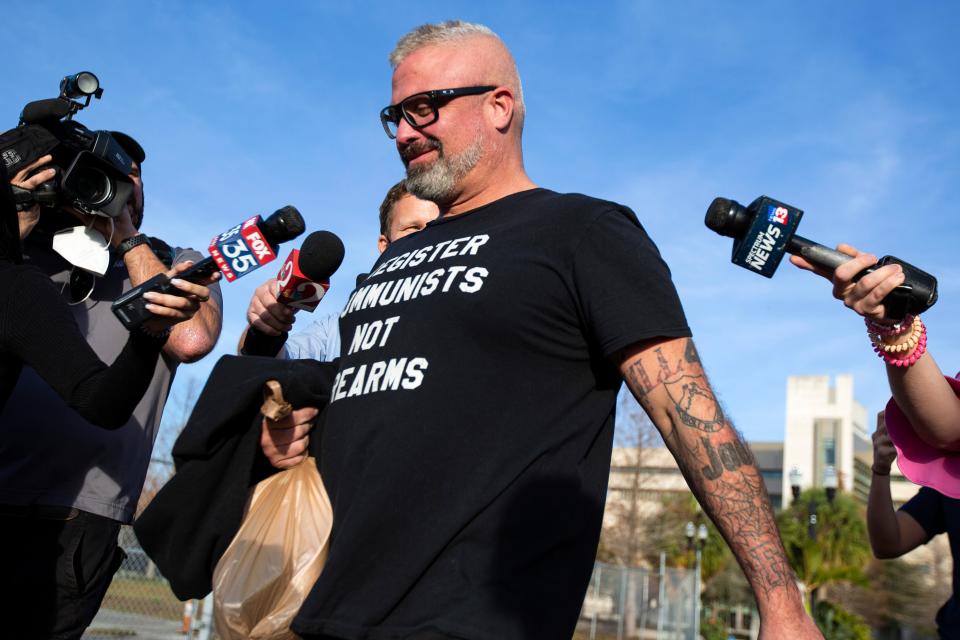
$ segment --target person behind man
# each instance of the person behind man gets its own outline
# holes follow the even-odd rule
[[[897,510],[893,504],[890,485],[890,470],[898,454],[888,434],[882,412],[878,417],[876,430],[873,435],[874,456],[873,471],[867,510],[867,520],[870,543],[875,556],[880,559],[897,558],[930,541],[939,534],[947,533],[954,562],[952,595],[939,611],[936,617],[939,637],[944,640],[960,640],[960,568],[956,561],[960,554],[960,500],[950,498],[929,487],[921,487],[918,493]]]
[[[600,532],[613,438],[615,400],[623,379],[660,431],[696,496],[729,544],[757,596],[763,640],[822,638],[806,613],[779,536],[764,484],[751,453],[726,417],[708,383],[668,269],[632,211],[616,203],[538,188],[525,173],[521,140],[525,110],[516,64],[503,42],[485,26],[455,21],[418,27],[403,37],[392,54],[392,104],[381,111],[381,120],[407,169],[407,190],[440,206],[440,217],[415,236],[387,248],[341,314],[341,364],[320,434],[321,473],[334,507],[333,532],[326,566],[291,627],[304,638],[571,638],[591,574]],[[316,410],[306,406],[274,425],[263,423],[262,449],[272,463],[282,465],[303,451]]]
[[[178,363],[198,361],[214,347],[221,328],[221,299],[218,285],[210,285],[191,298],[148,294],[155,315],[162,307],[193,315],[171,329],[147,393],[126,425],[114,431],[98,430],[78,416],[31,370],[24,371],[0,418],[0,564],[3,568],[4,597],[0,599],[0,615],[5,635],[12,637],[79,638],[90,623],[124,554],[117,544],[119,525],[131,522],[146,475],[163,408]],[[70,301],[76,321],[100,359],[114,360],[129,334],[112,313],[111,304],[121,293],[178,263],[202,258],[196,250],[172,248],[139,232],[145,205],[140,170],[146,155],[140,145],[128,134],[112,133],[134,161],[130,176],[135,187],[121,215],[112,221],[97,217],[89,222],[106,237],[112,236],[107,274],[83,287],[82,274],[51,250],[52,230],[78,224],[71,214],[60,211],[46,213],[24,246],[25,260],[43,270]]]
[[[412,196],[407,190],[405,181],[401,180],[389,189],[379,209],[379,234],[377,242],[378,252],[383,253],[391,243],[423,229],[427,223],[436,218],[439,212],[435,203]],[[276,292],[276,279],[271,279],[256,289],[247,311],[248,326],[254,327],[259,333],[269,336],[278,336],[291,330],[295,321],[295,310],[277,301]],[[323,360],[330,359],[328,327],[322,317],[305,330],[289,337],[276,356],[289,359],[308,358]],[[246,328],[239,341],[241,348],[245,341],[248,330]]]

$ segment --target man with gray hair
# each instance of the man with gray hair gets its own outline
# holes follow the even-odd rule
[[[752,455],[726,417],[708,383],[668,269],[632,211],[615,203],[538,188],[525,173],[521,141],[523,99],[515,62],[503,42],[486,27],[457,21],[419,27],[402,38],[393,54],[392,104],[381,111],[381,121],[406,167],[409,192],[438,204],[441,216],[417,234],[387,248],[341,314],[342,354],[321,437],[321,468],[334,508],[334,527],[327,565],[292,626],[304,638],[379,638],[560,639],[572,636],[590,577],[600,532],[613,437],[615,398],[624,380],[661,433],[698,499],[730,545],[757,596],[763,640],[821,638],[805,611],[780,540],[763,481]],[[285,426],[295,435],[267,455],[275,463],[306,446],[310,409],[301,409]]]

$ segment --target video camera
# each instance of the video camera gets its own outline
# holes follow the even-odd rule
[[[129,176],[133,160],[109,131],[92,131],[72,118],[75,114],[89,105],[92,98],[100,99],[103,91],[96,76],[92,72],[84,71],[63,78],[60,84],[60,96],[28,103],[21,113],[19,126],[0,135],[0,156],[10,176],[44,155],[51,154],[57,175],[33,191],[14,189],[19,209],[38,204],[50,207],[71,206],[85,213],[115,218],[120,215],[133,190],[133,183]]]

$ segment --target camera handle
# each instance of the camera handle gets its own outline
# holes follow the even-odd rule
[[[11,188],[13,192],[17,212],[29,209],[36,205],[45,206],[52,206],[56,204],[57,198],[54,182],[48,181],[40,185],[34,190],[26,189],[11,184]]]

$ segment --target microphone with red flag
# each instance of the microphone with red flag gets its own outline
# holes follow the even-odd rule
[[[227,281],[232,281],[251,272],[276,258],[277,246],[302,234],[305,229],[305,222],[296,207],[287,205],[264,219],[257,215],[214,237],[209,244],[210,256],[199,261],[177,277],[192,282],[201,282],[220,270]],[[145,309],[146,301],[142,296],[149,291],[179,295],[180,290],[172,286],[165,274],[159,274],[124,294],[113,303],[112,312],[128,330],[136,328],[154,315]]]
[[[278,301],[294,309],[302,309],[312,313],[329,288],[329,279],[339,267],[344,257],[344,246],[339,237],[328,231],[316,231],[308,236],[299,250],[293,249],[277,276],[276,296]],[[289,335],[285,332],[277,336],[266,335],[249,326],[241,350],[241,354],[273,357],[280,351]]]
[[[317,306],[329,287],[329,277],[339,268],[344,256],[344,248],[341,240],[334,234],[328,231],[317,231],[308,236],[300,249],[292,250],[277,277],[277,300],[292,308],[312,312]]]

